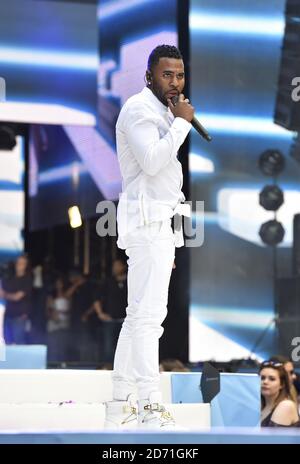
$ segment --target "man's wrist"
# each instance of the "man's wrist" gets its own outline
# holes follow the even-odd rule
[[[178,116],[174,118],[173,124],[174,126],[179,128],[182,129],[188,133],[192,126],[190,122],[185,119],[181,117]]]

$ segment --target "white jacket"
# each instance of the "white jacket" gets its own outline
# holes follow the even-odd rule
[[[119,200],[117,215],[118,231],[118,247],[123,249],[122,238],[137,227],[156,221],[164,220],[173,216],[175,207],[186,199],[181,191],[183,179],[181,163],[177,160],[177,153],[191,128],[191,124],[181,117],[174,117],[170,110],[159,101],[149,88],[145,87],[140,93],[133,96],[127,100],[119,115],[116,126],[117,153],[122,177],[122,193]]]

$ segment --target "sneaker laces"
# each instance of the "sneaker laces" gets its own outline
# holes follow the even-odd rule
[[[124,419],[121,423],[123,425],[129,422],[136,420],[137,416],[137,411],[136,407],[135,407],[131,405],[127,405],[123,407],[123,413],[126,413],[130,414],[126,417]]]

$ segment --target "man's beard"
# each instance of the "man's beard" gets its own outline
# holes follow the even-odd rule
[[[154,94],[158,99],[161,103],[167,107],[168,107],[168,104],[167,100],[159,86],[156,85],[154,81],[151,89]]]

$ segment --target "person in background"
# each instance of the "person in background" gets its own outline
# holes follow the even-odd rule
[[[66,361],[69,359],[70,319],[70,297],[67,293],[67,286],[63,277],[59,277],[55,283],[55,288],[51,295],[48,296],[47,301],[47,314],[48,352],[48,360],[51,362],[57,362]]]
[[[290,385],[287,373],[282,363],[271,361],[265,361],[260,365],[261,388],[261,427],[300,427],[300,422],[297,408],[291,397],[290,390]]]
[[[106,278],[100,290],[97,298],[94,304],[94,310],[101,322],[99,326],[98,335],[98,339],[100,343],[100,356],[102,361],[108,363],[112,363],[115,350],[119,334],[125,317],[126,317],[127,295],[127,264],[120,259],[115,259],[112,265],[112,275]]]
[[[32,277],[29,260],[27,255],[20,255],[15,262],[14,275],[3,279],[2,284],[2,289],[0,289],[0,298],[5,299],[4,332],[4,336],[6,344],[25,344],[29,321],[29,317],[31,310],[32,281]]]
[[[190,371],[180,360],[171,358],[166,359],[162,360],[159,366],[160,370],[160,372],[188,372]]]
[[[90,317],[93,312],[92,307],[95,300],[95,284],[88,275],[84,275],[79,269],[74,269],[69,273],[70,286],[67,291],[68,294],[71,298],[71,338],[73,346],[72,349],[72,361],[89,362],[96,362],[95,331],[96,330],[93,318]]]
[[[298,397],[299,393],[297,390],[295,386],[297,379],[297,375],[296,375],[293,362],[287,357],[281,355],[271,356],[270,360],[275,362],[282,363],[284,368],[286,371],[288,375],[290,386],[290,390],[291,396],[294,402],[299,406],[299,402]]]
[[[43,344],[47,343],[47,313],[46,309],[48,296],[52,294],[54,290],[56,280],[60,277],[61,273],[56,268],[53,256],[47,254],[42,262],[37,263],[33,269],[33,283],[32,304],[31,323],[32,321],[31,339],[31,343]]]

